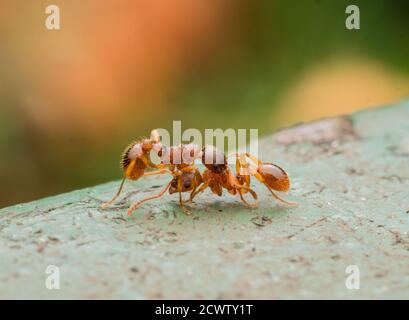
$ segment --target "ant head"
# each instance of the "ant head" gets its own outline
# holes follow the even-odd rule
[[[288,191],[290,187],[290,181],[288,176],[286,172],[280,167],[274,164],[270,163],[264,163],[259,166],[257,170],[259,174],[263,177],[265,183],[271,188],[277,191]]]
[[[132,180],[135,180],[142,176],[146,167],[146,161],[142,158],[147,156],[146,155],[143,149],[142,143],[134,143],[126,148],[122,156],[122,160],[121,165],[126,177]]]
[[[219,174],[226,170],[228,168],[226,156],[216,148],[213,146],[205,146],[202,150],[202,161],[206,168],[210,170],[214,173]]]
[[[122,163],[121,161],[122,169],[124,170],[130,165],[131,161],[136,159],[140,157],[143,153],[142,147],[140,143],[132,143],[126,148],[125,149],[122,155]]]

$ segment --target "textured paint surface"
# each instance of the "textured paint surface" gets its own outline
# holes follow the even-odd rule
[[[113,195],[119,182],[114,182],[0,210],[0,298],[256,298],[274,299],[279,298],[409,298],[409,101],[400,105],[364,111],[347,117],[333,118],[286,129],[262,140],[259,147],[261,159],[274,162],[286,169],[292,180],[291,192],[285,198],[299,202],[296,208],[282,206],[276,203],[262,186],[253,182],[261,200],[258,210],[243,207],[237,198],[227,194],[219,198],[207,192],[198,197],[192,208],[193,216],[185,216],[178,208],[176,195],[166,195],[163,199],[145,204],[131,218],[123,217],[132,201],[159,191],[170,177],[151,177],[126,185],[125,192],[116,205],[107,210],[99,210],[98,205]],[[360,272],[360,290],[348,290],[345,285],[347,265],[358,265]],[[60,290],[48,290],[45,286],[47,265],[60,267]]]

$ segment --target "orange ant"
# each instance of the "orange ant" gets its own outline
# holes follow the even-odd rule
[[[167,191],[171,194],[179,191],[179,202],[182,209],[185,213],[190,214],[183,205],[181,194],[183,192],[194,192],[198,186],[202,183],[202,178],[198,169],[193,165],[194,161],[200,154],[198,146],[189,144],[166,148],[161,144],[157,130],[153,130],[149,139],[144,139],[140,142],[133,143],[126,148],[123,154],[121,163],[124,175],[116,195],[110,200],[101,205],[101,208],[105,208],[116,200],[122,191],[126,179],[137,180],[143,176],[149,176],[169,173],[174,177],[159,194],[147,197],[131,205],[128,210],[128,216],[144,202],[162,197]],[[152,150],[162,159],[161,163],[157,165],[152,162],[150,155]],[[144,172],[151,168],[158,169],[155,171]],[[185,164],[185,159],[190,162]]]
[[[257,206],[257,202],[249,204],[242,195],[250,193],[254,200],[258,200],[256,192],[250,188],[250,175],[254,177],[266,186],[273,196],[278,200],[288,205],[296,205],[296,203],[286,201],[272,191],[289,191],[290,183],[287,173],[277,165],[270,163],[264,163],[249,153],[236,154],[236,174],[233,173],[227,163],[227,157],[212,146],[204,147],[201,151],[197,145],[190,144],[168,147],[162,146],[157,130],[153,130],[149,139],[144,139],[139,142],[134,142],[126,148],[122,156],[122,167],[124,175],[116,195],[110,200],[101,205],[103,209],[115,201],[121,193],[126,179],[137,180],[141,177],[168,173],[172,175],[172,179],[160,193],[147,197],[131,205],[127,211],[128,215],[147,201],[160,198],[168,191],[170,194],[179,193],[179,205],[186,214],[191,214],[184,206],[182,192],[190,192],[189,202],[193,201],[194,197],[209,187],[214,194],[221,196],[224,188],[232,195],[238,194],[243,203],[247,206],[253,207]],[[199,157],[206,168],[202,175],[194,163]],[[152,162],[151,157],[152,150],[161,158],[161,162],[157,165]],[[157,169],[153,171],[145,171],[149,169]]]
[[[238,194],[245,205],[253,207],[257,205],[256,203],[249,203],[244,199],[243,194],[249,192],[256,201],[257,199],[257,194],[251,189],[249,185],[242,183],[233,173],[227,163],[227,159],[225,155],[212,146],[203,147],[202,157],[202,161],[206,168],[202,175],[203,183],[198,190],[191,193],[190,202],[198,194],[202,192],[209,187],[214,194],[221,196],[224,188],[232,195]]]
[[[126,179],[137,180],[142,176],[147,176],[161,174],[168,172],[164,169],[150,172],[144,172],[149,168],[157,168],[157,166],[152,163],[150,157],[150,153],[153,149],[158,150],[162,148],[157,130],[153,130],[149,139],[144,139],[141,141],[132,143],[124,150],[121,160],[121,165],[124,175],[116,195],[110,200],[102,204],[100,208],[105,208],[116,200],[120,194],[123,188]]]
[[[131,215],[133,211],[143,204],[144,202],[162,197],[168,190],[170,194],[179,193],[179,204],[184,213],[189,214],[191,212],[184,207],[184,202],[182,199],[182,193],[187,192],[194,193],[199,185],[203,182],[202,176],[198,168],[194,165],[194,161],[199,154],[196,145],[181,145],[177,147],[171,147],[166,150],[167,154],[167,158],[165,158],[160,166],[168,166],[170,170],[166,170],[174,177],[172,179],[161,192],[156,195],[147,197],[133,204],[128,210],[128,215]],[[181,163],[176,159],[182,159],[182,154],[189,154],[190,158],[190,161],[184,157]],[[163,156],[163,149],[159,152],[159,156]],[[188,163],[183,161],[189,161]]]

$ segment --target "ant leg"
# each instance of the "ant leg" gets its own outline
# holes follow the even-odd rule
[[[257,196],[256,192],[250,188],[248,188],[248,192],[250,192],[250,193],[255,200],[257,200],[258,197]],[[245,186],[244,188],[246,188]]]
[[[196,192],[197,188],[196,185],[193,190],[192,190],[190,194],[188,202],[189,201],[191,203],[193,199],[192,197],[195,192]]]
[[[297,206],[299,204],[295,202],[291,202],[284,199],[277,195],[268,185],[264,183],[268,189],[271,193],[274,198],[287,205],[293,206]]]
[[[254,203],[249,203],[244,199],[243,194],[239,191],[238,193],[242,201],[246,206],[251,207],[257,207],[258,204],[256,203],[258,202]]]
[[[145,202],[151,200],[159,198],[163,196],[169,188],[171,186],[171,182],[168,183],[168,184],[161,192],[156,195],[150,196],[143,199],[137,202],[130,206],[127,212],[128,216],[132,214],[132,212]]]
[[[110,200],[104,203],[99,207],[103,209],[104,209],[109,205],[111,204],[117,199],[121,192],[123,188],[126,178],[125,176],[121,182],[121,183],[116,195]],[[169,170],[164,169],[156,171],[144,173],[144,176],[149,176],[163,174],[168,173],[172,174],[171,173]]]
[[[249,187],[245,185],[235,184],[234,186],[239,192],[241,195],[241,190],[245,190],[250,193],[255,200],[258,198],[258,197],[255,191],[253,190]]]
[[[241,165],[238,154],[236,154],[236,175],[239,175],[241,170]]]
[[[182,198],[182,194],[183,193],[179,192],[179,203],[182,210],[186,215],[191,215],[191,213],[188,209],[187,210],[184,206]]]
[[[145,171],[144,176],[150,176],[163,174],[167,173],[172,174],[169,170],[165,169],[161,169],[161,170],[146,172]]]
[[[182,197],[183,183],[183,179],[182,181],[181,175],[178,176],[177,187],[179,195],[179,204],[182,210],[185,214],[190,215],[191,213],[184,207]]]
[[[166,164],[155,164],[151,161],[150,157],[147,161],[149,162],[147,162],[148,166],[149,166],[156,169],[163,169],[169,166]]]
[[[203,179],[199,171],[197,170],[196,169],[195,174],[194,185],[192,191],[190,193],[189,200],[185,201],[191,203],[192,203],[192,197],[195,193],[198,187],[203,183]]]
[[[111,204],[117,199],[121,192],[123,188],[126,178],[125,176],[122,180],[118,190],[115,196],[110,200],[104,203],[99,207],[103,209],[105,208],[109,205]]]
[[[253,155],[248,152],[246,152],[245,155],[253,161],[259,165],[263,164],[263,162]]]
[[[194,187],[190,193],[189,199],[183,202],[186,203],[192,203],[192,194],[195,193],[196,189],[197,191],[197,186],[194,186]]]
[[[189,201],[192,202],[195,196],[200,193],[204,191],[209,185],[207,182],[205,183],[198,189],[194,192],[191,193]]]

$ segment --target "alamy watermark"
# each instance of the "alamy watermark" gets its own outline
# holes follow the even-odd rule
[[[345,25],[348,30],[359,30],[360,28],[360,10],[358,6],[356,5],[348,5],[345,10],[345,14],[349,14],[345,21]]]
[[[48,265],[45,271],[45,274],[49,275],[46,278],[45,283],[45,287],[50,290],[59,290],[60,288],[60,268],[54,265]]]
[[[359,290],[360,288],[360,270],[358,266],[356,265],[350,265],[346,267],[345,272],[348,275],[345,281],[345,285],[347,289],[352,290]]]
[[[161,152],[155,158],[155,154],[152,155],[152,162],[157,163],[168,163],[172,157],[172,164],[189,163],[201,160],[204,148],[206,148],[206,163],[220,164],[226,162],[232,164],[236,162],[236,157],[228,157],[224,158],[223,151],[228,155],[233,155],[247,152],[257,157],[258,155],[258,129],[237,129],[229,128],[224,130],[219,128],[215,129],[204,129],[204,137],[200,130],[193,128],[189,128],[182,131],[182,122],[178,120],[173,121],[172,136],[168,130],[162,128],[156,129],[154,135],[158,136],[151,139],[160,141]],[[210,158],[207,156],[215,156]]]
[[[45,12],[47,16],[45,22],[45,27],[49,30],[60,30],[61,27],[60,22],[60,10],[58,6],[56,5],[48,5],[45,10]]]

